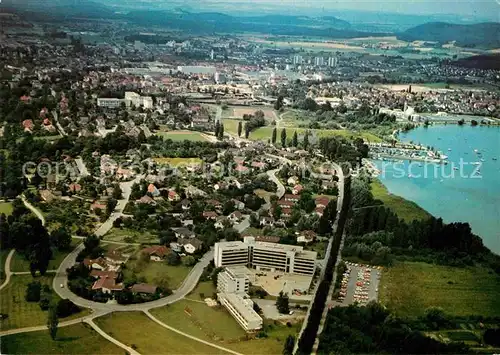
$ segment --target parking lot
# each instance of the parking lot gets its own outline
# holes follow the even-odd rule
[[[360,304],[365,304],[373,300],[377,300],[378,296],[378,291],[381,272],[379,268],[371,266],[357,264],[346,262],[348,268],[343,277],[341,285],[340,294],[337,304],[348,305],[357,302]]]

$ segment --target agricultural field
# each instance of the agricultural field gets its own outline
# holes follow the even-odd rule
[[[129,259],[126,264],[126,268],[123,271],[124,279],[129,280],[135,277],[137,280],[144,279],[144,282],[173,290],[177,289],[183,282],[191,270],[191,268],[183,265],[174,266],[170,265],[165,261],[154,261],[141,259],[137,253]]]
[[[0,214],[4,214],[7,216],[8,216],[12,213],[13,209],[12,203],[8,202],[0,202]]]
[[[141,312],[116,312],[105,316],[94,319],[95,323],[106,333],[123,343],[135,349],[142,354],[161,354],[165,353],[176,354],[225,354],[225,352],[196,341],[165,328],[151,320],[146,315]]]
[[[417,204],[411,201],[409,201],[401,197],[391,194],[383,184],[378,180],[374,180],[371,184],[371,189],[374,199],[377,199],[383,202],[384,206],[390,209],[399,216],[398,217],[403,219],[407,222],[410,222],[414,220],[422,220],[427,219],[431,217],[431,215]]]
[[[56,340],[52,340],[49,335],[48,331],[39,331],[6,336],[1,338],[1,353],[6,354],[104,354],[124,354],[122,349],[110,342],[100,335],[88,325],[84,323],[59,328],[57,334]]]
[[[53,250],[52,258],[49,263],[48,270],[56,270],[64,259],[69,253],[73,249],[80,243],[82,242],[82,240],[74,238],[72,240],[71,248],[69,251],[65,251]],[[30,271],[29,266],[29,262],[20,252],[15,252],[11,261],[11,271],[16,272],[23,272]]]
[[[188,166],[201,165],[203,161],[199,158],[165,158],[163,157],[159,158],[153,158],[153,159],[157,164],[164,165],[168,165],[174,167]]]
[[[155,134],[162,137],[165,139],[169,139],[173,141],[183,141],[185,140],[199,142],[203,142],[208,141],[202,134],[202,133],[194,131],[170,131],[166,132],[159,132]]]
[[[52,276],[41,276],[34,278],[30,275],[13,275],[5,288],[0,291],[0,313],[8,315],[8,317],[0,321],[0,328],[3,332],[5,330],[46,324],[47,320],[47,311],[42,310],[37,302],[25,302],[25,296],[27,285],[34,280],[39,281],[43,285],[45,284],[51,287],[52,283]],[[59,320],[61,321],[84,316],[89,312],[85,309],[80,312],[69,317]],[[58,301],[59,297],[53,292],[53,300]]]
[[[440,307],[447,313],[457,316],[477,315],[492,316],[500,316],[500,277],[492,271],[478,267],[458,268],[415,262],[401,262],[392,267],[385,268],[382,275],[380,286],[380,302],[395,312],[399,316],[413,317],[423,315],[429,307]]]
[[[255,106],[253,107],[229,107],[225,110],[223,110],[222,116],[226,118],[233,118],[242,119],[245,114],[249,115],[253,115],[257,111],[263,111],[265,119],[270,121],[279,119],[274,109],[269,107],[261,106]]]
[[[378,137],[368,132],[358,132],[347,130],[340,129],[336,130],[332,129],[316,129],[296,128],[286,127],[287,141],[291,140],[295,131],[299,135],[303,135],[307,131],[309,131],[311,135],[315,135],[319,138],[323,137],[336,136],[342,137],[350,139],[361,138],[368,142],[381,142],[382,140]],[[251,132],[248,139],[255,140],[262,140],[266,141],[271,139],[272,133],[274,127],[270,126],[264,126],[266,127],[261,127]],[[277,133],[277,142],[279,142],[282,129],[280,128]]]

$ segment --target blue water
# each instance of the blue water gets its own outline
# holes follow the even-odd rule
[[[381,172],[380,179],[391,193],[415,202],[436,217],[441,217],[446,222],[469,222],[473,231],[483,239],[484,244],[494,252],[500,255],[500,127],[441,125],[427,128],[421,127],[399,136],[400,140],[434,147],[448,156],[449,165],[426,164],[414,162],[394,163],[374,161]],[[471,165],[472,162],[480,162],[480,173],[475,172],[477,165]],[[474,153],[475,148],[481,155]]]

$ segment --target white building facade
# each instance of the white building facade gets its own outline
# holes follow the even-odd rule
[[[245,237],[243,242],[239,241],[233,242],[220,242],[215,244],[214,262],[216,267],[223,267],[239,265],[245,266],[259,270],[276,272],[277,271],[287,273],[313,276],[315,271],[316,259],[317,253],[312,251],[304,251],[302,246],[287,245],[265,242],[256,242],[254,237]]]
[[[220,303],[224,306],[240,325],[244,330],[248,332],[258,330],[262,328],[263,320],[259,315],[253,308],[253,301],[250,299],[244,298],[244,296],[234,293],[218,293],[218,299]]]
[[[242,295],[248,294],[250,282],[247,272],[246,268],[242,266],[231,266],[233,267],[228,267],[223,271],[218,274],[217,285],[217,291],[221,293],[236,293]]]

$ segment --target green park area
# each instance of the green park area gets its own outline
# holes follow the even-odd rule
[[[71,246],[68,251],[61,251],[57,249],[53,249],[52,257],[50,261],[48,266],[48,270],[56,270],[64,259],[69,253],[72,250],[80,243],[83,241],[73,237]],[[11,261],[11,272],[25,272],[30,271],[30,264],[24,255],[18,252],[15,252]]]
[[[107,354],[124,354],[122,349],[110,342],[100,335],[87,324],[82,323],[60,328],[58,330],[56,340],[52,340],[47,330],[11,335],[2,337],[1,342],[1,350],[2,354]]]
[[[309,131],[311,135],[315,135],[319,137],[324,137],[337,136],[349,139],[362,138],[366,141],[371,142],[381,142],[381,139],[373,134],[368,132],[358,132],[341,129],[310,129],[295,127],[290,127],[287,123],[287,126],[278,128],[277,137],[277,142],[280,142],[281,132],[284,127],[287,135],[287,141],[291,140],[296,131],[298,135],[302,135],[307,131]],[[261,140],[266,141],[271,139],[274,126],[265,126],[256,129],[249,134],[249,139],[254,140]],[[239,120],[224,119],[223,121],[224,127],[226,132],[236,135]],[[244,137],[244,129],[242,135]]]
[[[165,139],[169,139],[173,141],[183,141],[185,140],[199,142],[207,141],[200,132],[190,131],[170,131],[166,132],[160,132],[156,133],[157,135],[162,137]]]
[[[158,241],[158,236],[154,235],[147,231],[141,231],[132,229],[124,228],[113,228],[107,233],[106,233],[103,239],[103,242],[110,241],[116,242],[139,243],[153,243]]]
[[[409,201],[401,197],[391,194],[383,184],[379,180],[375,179],[371,184],[371,189],[374,199],[382,201],[384,205],[398,215],[398,217],[408,222],[415,220],[423,220],[431,217],[431,215],[417,204],[411,201]]]
[[[13,275],[8,283],[0,292],[0,313],[7,316],[0,321],[0,327],[2,331],[12,329],[41,325],[47,324],[47,311],[42,310],[38,302],[27,302],[25,298],[28,284],[33,281],[38,281],[43,285],[47,285],[51,288],[53,278],[50,276],[41,276],[34,278],[30,275]],[[83,310],[59,321],[63,321],[84,316],[88,314],[88,310]],[[51,293],[52,302],[57,302],[60,298],[55,293]]]
[[[138,252],[128,260],[123,269],[123,275],[125,282],[143,282],[161,287],[164,289],[174,290],[181,286],[181,285],[191,270],[191,266],[182,265],[183,259],[179,260],[177,265],[170,265],[169,260],[159,261],[154,261],[150,260],[148,255],[142,255]],[[187,258],[193,258],[191,257],[184,257],[184,261]]]
[[[116,339],[143,354],[162,354],[166,353],[175,354],[225,354],[225,352],[196,341],[163,327],[147,317],[143,312],[117,312],[95,319],[94,322],[105,332]]]
[[[11,250],[4,249],[6,250],[0,250],[0,281],[3,281],[5,278],[5,262],[10,251]]]
[[[7,216],[8,216],[12,213],[13,209],[12,203],[8,202],[0,202],[0,214],[4,214]]]
[[[402,262],[383,270],[380,287],[380,302],[400,316],[416,317],[424,314],[429,307],[441,307],[445,313],[456,316],[478,315],[489,316],[500,316],[500,277],[492,271],[478,267],[459,268],[446,266],[441,266],[418,262]]]
[[[166,324],[196,337],[244,354],[254,354],[258,348],[262,353],[271,354],[277,354],[282,352],[284,342],[287,336],[296,334],[300,325],[296,324],[289,327],[283,324],[265,320],[264,329],[267,337],[257,338],[253,335],[248,335],[239,325],[223,306],[208,307],[202,300],[213,295],[216,290],[212,282],[201,282],[193,292],[185,299],[170,305],[150,311],[154,316]]]

